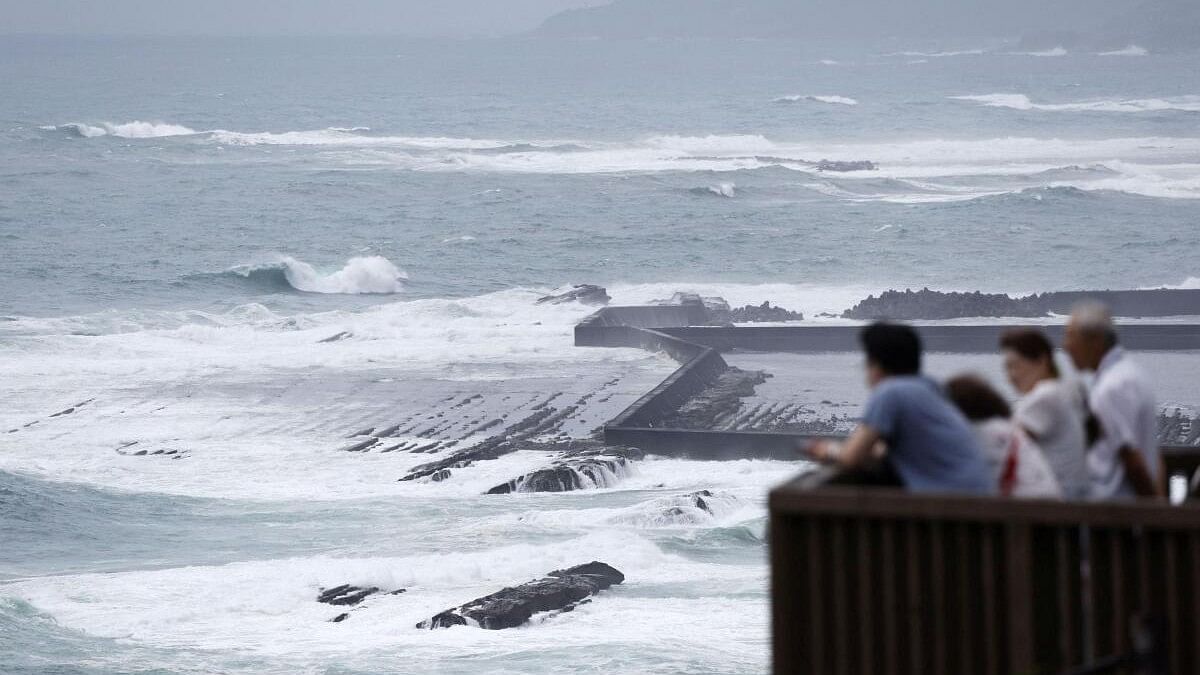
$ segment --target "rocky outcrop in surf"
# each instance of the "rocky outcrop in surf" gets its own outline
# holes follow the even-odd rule
[[[571,302],[577,302],[589,305],[607,305],[611,299],[604,287],[590,284],[576,285],[570,290],[563,293],[544,296],[537,300],[535,304],[563,304]]]
[[[551,612],[558,613],[569,612],[600,592],[624,581],[625,577],[621,572],[606,563],[594,561],[585,564],[549,573],[546,577],[502,590],[440,613],[415,625],[420,629],[447,628],[462,625],[470,625],[489,630],[496,630],[520,626],[528,622],[534,614]]]
[[[347,584],[328,589],[322,589],[317,598],[317,602],[337,606],[354,606],[359,604],[368,597],[380,592],[379,587],[370,587],[364,588]]]
[[[623,454],[593,454],[589,456],[571,458],[556,462],[549,467],[520,476],[490,489],[486,494],[498,494],[544,492],[563,492],[602,487],[614,486],[629,470],[631,460]]]
[[[700,305],[704,307],[711,325],[721,325],[742,323],[800,321],[804,318],[802,313],[788,310],[765,301],[758,305],[749,304],[734,309],[723,297],[708,297],[688,292],[677,292],[667,299],[653,301],[649,304],[664,305]]]

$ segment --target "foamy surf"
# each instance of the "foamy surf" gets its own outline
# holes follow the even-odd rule
[[[951,99],[975,102],[988,107],[1008,108],[1018,110],[1065,112],[1090,112],[1137,113],[1174,111],[1191,112],[1200,112],[1200,96],[1191,95],[1165,98],[1131,99],[1108,99],[1077,101],[1061,103],[1036,103],[1024,94],[996,93],[992,94],[950,97]]]

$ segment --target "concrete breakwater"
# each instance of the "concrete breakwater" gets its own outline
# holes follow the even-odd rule
[[[702,304],[676,306],[616,307],[604,308],[576,326],[575,339],[578,346],[609,347],[637,347],[666,353],[682,364],[677,371],[603,427],[604,443],[636,447],[647,453],[705,459],[757,458],[791,460],[802,459],[801,449],[814,434],[793,430],[762,431],[721,429],[694,423],[680,424],[685,408],[698,399],[721,398],[712,393],[728,385],[731,373],[737,374],[722,357],[721,352],[746,351],[809,353],[858,351],[858,326],[711,326]],[[926,325],[917,327],[930,352],[970,353],[994,353],[1003,330],[1013,326],[991,325]],[[1127,324],[1120,328],[1122,343],[1134,351],[1200,350],[1200,326],[1192,324]],[[1052,339],[1061,340],[1061,326],[1045,326]],[[1189,434],[1175,432],[1170,438],[1190,438]],[[741,403],[736,393],[732,395],[735,409]]]

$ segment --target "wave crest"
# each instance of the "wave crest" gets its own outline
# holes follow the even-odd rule
[[[270,290],[294,290],[304,292],[324,294],[393,294],[402,292],[408,275],[383,256],[366,256],[350,258],[341,269],[324,275],[307,262],[283,255],[277,262],[264,265],[239,266],[229,270],[228,274],[245,279]]]
[[[1097,55],[1104,56],[1145,56],[1149,54],[1148,50],[1135,44],[1131,44],[1121,49],[1110,51],[1101,52]]]

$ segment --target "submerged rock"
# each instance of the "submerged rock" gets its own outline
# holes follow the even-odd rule
[[[589,563],[549,573],[546,577],[500,591],[472,601],[460,607],[447,610],[417,624],[416,628],[427,629],[445,628],[460,625],[472,625],[491,630],[510,628],[526,624],[534,613],[570,611],[590,597],[616,584],[622,583],[625,578],[621,572],[605,563],[594,561]]]
[[[564,293],[545,296],[537,300],[535,304],[563,304],[571,302],[577,302],[590,305],[606,305],[611,299],[604,287],[590,284],[575,285],[571,290]]]

